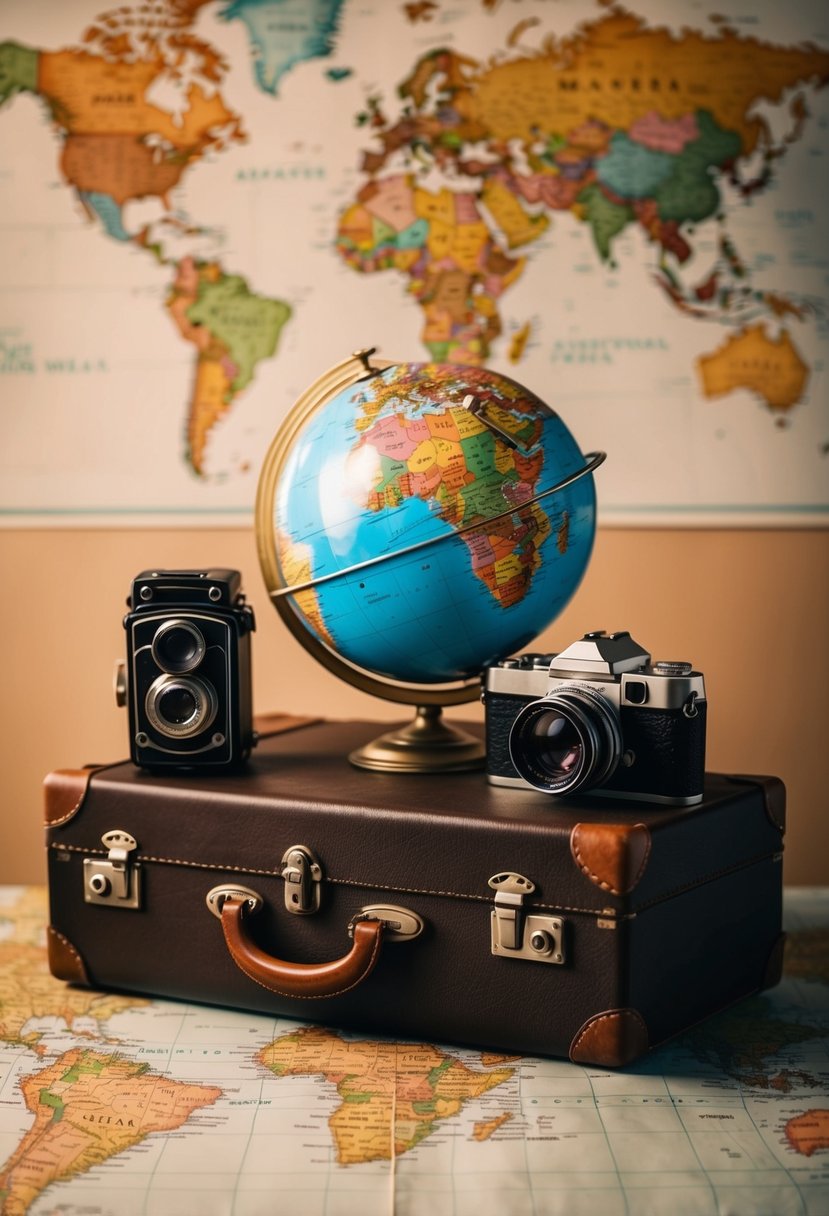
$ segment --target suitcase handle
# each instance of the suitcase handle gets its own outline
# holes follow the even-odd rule
[[[226,894],[217,907],[227,948],[236,965],[248,977],[271,991],[281,995],[309,999],[340,995],[355,987],[369,976],[378,959],[386,923],[381,919],[358,919],[353,924],[353,947],[341,958],[322,964],[293,963],[272,957],[258,947],[247,934],[246,917],[256,909],[247,893],[238,890]]]

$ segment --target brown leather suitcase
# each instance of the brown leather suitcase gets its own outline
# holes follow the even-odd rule
[[[75,983],[269,1012],[373,1034],[434,1040],[619,1067],[727,1004],[777,982],[781,968],[782,843],[785,793],[777,778],[708,775],[702,804],[677,810],[598,798],[554,799],[536,792],[491,787],[483,774],[387,775],[354,769],[346,755],[378,732],[377,723],[285,721],[261,741],[246,771],[219,776],[148,775],[128,763],[49,775],[46,782],[50,966],[56,977]]]

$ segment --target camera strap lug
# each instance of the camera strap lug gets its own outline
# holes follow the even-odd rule
[[[119,829],[107,831],[102,837],[102,843],[108,849],[107,859],[89,858],[84,859],[84,899],[88,903],[134,909],[140,908],[140,865],[131,858],[139,846],[131,834]]]
[[[489,879],[489,886],[496,891],[494,906],[491,911],[491,954],[559,965],[565,963],[564,936],[564,923],[560,917],[526,913],[523,899],[535,891],[535,883],[516,872],[502,872]]]
[[[307,846],[297,845],[288,849],[283,856],[281,864],[281,874],[284,881],[284,901],[286,910],[295,915],[309,915],[318,911],[320,904],[320,886],[322,879],[322,869],[314,854]]]

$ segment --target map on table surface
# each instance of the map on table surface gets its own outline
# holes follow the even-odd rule
[[[48,975],[43,938],[47,899],[39,888],[0,888],[0,1210],[4,1216],[121,1216],[258,1215],[295,1211],[322,1216],[501,1216],[570,1216],[575,1213],[711,1216],[719,1212],[820,1214],[829,1208],[829,904],[825,895],[803,888],[787,894],[788,945],[784,979],[776,989],[736,1005],[624,1072],[424,1043],[385,1041],[284,1019],[70,988]]]
[[[558,0],[139,0],[107,9],[101,0],[5,0],[0,15],[0,523],[250,522],[263,454],[294,401],[316,377],[357,349],[376,346],[384,359],[486,365],[514,376],[559,412],[584,451],[607,450],[610,457],[597,478],[600,522],[812,523],[827,519],[829,445],[829,8],[815,0],[731,0],[714,12],[675,0]]]

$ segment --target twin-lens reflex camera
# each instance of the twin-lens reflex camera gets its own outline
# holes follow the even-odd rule
[[[702,800],[705,750],[706,701],[703,676],[685,662],[656,661],[626,632],[590,632],[558,654],[526,654],[491,665],[485,672],[487,779],[495,785],[539,790],[552,795],[589,793],[673,805],[692,805]]]
[[[254,614],[241,589],[241,576],[237,570],[222,569],[144,571],[134,578],[124,623],[126,631],[126,664],[121,664],[115,683],[118,704],[128,706],[131,760],[145,769],[223,769],[235,766],[247,758],[255,742],[252,720],[251,671],[251,635],[255,628]]]

